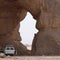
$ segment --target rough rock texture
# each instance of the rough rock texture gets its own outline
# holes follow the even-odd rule
[[[26,10],[30,12],[33,16],[33,18],[37,20],[36,28],[40,31],[35,35],[32,46],[32,55],[60,55],[60,0],[0,0],[0,40],[2,40],[1,43],[3,47],[4,43],[6,46],[5,41],[7,44],[7,40],[10,44],[16,45],[15,46],[18,51],[18,53],[22,52],[20,50],[22,49],[23,52],[23,50],[22,47],[19,46],[24,46],[20,44],[19,39],[20,38],[16,38],[18,39],[15,41],[15,37],[14,36],[12,36],[12,39],[14,39],[14,40],[11,41],[11,40],[8,40],[10,35],[8,34],[11,34],[13,31],[13,35],[17,34],[15,35],[17,35],[16,37],[18,37],[19,36],[18,34],[20,33],[16,32],[14,34],[14,28],[15,30],[21,20],[26,16]],[[25,50],[24,50],[25,52],[27,51]],[[25,54],[24,51],[23,54]]]
[[[19,28],[20,24],[18,24],[16,28],[11,32],[10,31],[10,35],[9,33],[6,38],[2,37],[4,38],[0,39],[1,40],[0,43],[0,48],[1,46],[3,50],[4,50],[6,46],[10,46],[11,45],[15,47],[16,51],[15,55],[21,55],[19,56],[24,55],[29,55],[29,52],[25,46],[20,42],[21,40],[20,33],[19,32]]]
[[[19,0],[17,1],[19,2],[21,7],[25,8],[26,10],[30,12],[37,21],[36,27],[39,31],[35,36],[33,41],[32,48],[32,54],[35,55],[60,55],[60,1],[58,0],[21,0],[23,1]]]
[[[12,45],[16,48],[17,54],[18,55],[28,55],[27,49],[21,42],[20,44],[21,39],[19,31],[20,24],[18,23],[22,20],[22,18],[23,20],[26,15],[26,11],[24,9],[18,8],[15,1],[14,2],[11,0],[10,1],[6,0],[0,0],[0,47],[2,47],[2,49],[6,48],[4,47],[8,45]]]
[[[13,30],[17,25],[26,15],[26,11],[24,9],[18,8],[15,1],[13,2],[14,1],[4,0],[0,0],[0,29],[1,27],[0,31],[0,35],[4,35],[7,34]]]
[[[42,0],[41,3],[41,12],[39,16],[37,18],[37,26],[36,26],[39,31],[35,36],[32,47],[32,51],[33,55],[60,55],[60,7],[59,9],[60,5],[60,1],[58,0]]]

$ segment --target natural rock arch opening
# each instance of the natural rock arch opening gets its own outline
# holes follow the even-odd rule
[[[25,17],[26,11],[24,9],[25,9],[31,13],[36,20],[37,18],[37,22],[36,26],[38,30],[39,28],[39,32],[35,35],[33,42],[33,46],[31,47],[33,47],[32,51],[33,55],[60,55],[60,32],[59,34],[60,30],[60,8],[59,10],[60,5],[59,1],[53,0],[45,0],[47,1],[43,0],[30,0],[32,1],[28,0],[20,0],[22,1],[18,0],[14,1],[5,0],[1,0],[0,9],[0,46],[4,47],[5,45],[9,44],[13,44],[16,48],[18,51],[18,55],[26,55],[26,53],[27,53],[25,48],[21,47],[24,45],[20,44],[20,40],[22,39],[18,39],[18,35],[19,37],[20,38],[18,30],[20,30],[16,28],[19,26],[17,26],[20,21]],[[22,7],[23,9],[21,9]],[[16,38],[15,36],[16,34]]]
[[[27,48],[27,49],[31,50],[32,46],[32,43],[35,35],[38,31],[36,28],[36,21],[33,17],[28,11],[27,14],[25,18],[26,19],[22,19],[24,20],[20,22],[20,30],[19,28],[20,35],[22,39],[22,41],[21,41]]]

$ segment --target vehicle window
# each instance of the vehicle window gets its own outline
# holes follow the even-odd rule
[[[14,50],[12,47],[11,50]]]
[[[9,48],[6,49],[9,50]]]

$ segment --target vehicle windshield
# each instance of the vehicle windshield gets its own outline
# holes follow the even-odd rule
[[[14,50],[12,47],[11,50]]]
[[[6,50],[15,50],[14,47],[6,47],[5,51]]]
[[[6,50],[9,50],[9,48],[6,48]]]

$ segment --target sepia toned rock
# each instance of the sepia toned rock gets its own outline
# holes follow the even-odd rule
[[[35,36],[33,42],[32,47],[32,51],[33,55],[42,55],[40,56],[44,55],[51,56],[60,55],[60,11],[59,7],[60,5],[60,1],[56,0],[42,0],[44,1],[40,0],[41,2],[41,9],[40,7],[41,11],[41,12],[37,18],[37,22],[36,26],[39,31]]]
[[[15,1],[11,1],[11,0],[10,1],[6,0],[0,0],[0,48],[1,46],[3,50],[4,50],[6,46],[11,45],[13,45],[15,48],[17,53],[14,55],[28,55],[27,48],[19,41],[21,41],[20,32],[19,34],[20,23],[19,22],[23,19],[25,18],[26,14],[26,10],[22,9],[18,7],[17,6]]]
[[[36,19],[37,23],[36,24],[36,28],[40,31],[36,34],[35,35],[35,36],[33,40],[31,53],[33,53],[30,55],[42,55],[40,56],[45,55],[60,55],[60,1],[58,0],[0,0],[0,46],[4,48],[5,46],[9,44],[10,46],[10,44],[14,45],[16,49],[18,54],[16,55],[29,55],[27,50],[25,46],[22,44],[21,45],[21,41],[20,43],[21,39],[20,35],[18,31],[19,31],[19,22],[23,20],[26,15],[26,14],[28,11],[32,14],[34,19]]]
[[[36,22],[36,27],[39,31],[34,38],[32,45],[32,54],[35,55],[42,55],[40,56],[45,55],[60,55],[60,31],[59,33],[60,29],[60,7],[59,9],[60,5],[60,1],[58,0],[31,0],[33,1],[29,0],[31,1],[27,0],[26,1],[24,0],[25,1],[21,0],[23,1],[18,0],[18,2],[19,2],[21,7],[26,8],[27,12],[28,10],[33,16],[35,20],[36,18],[37,24]]]

